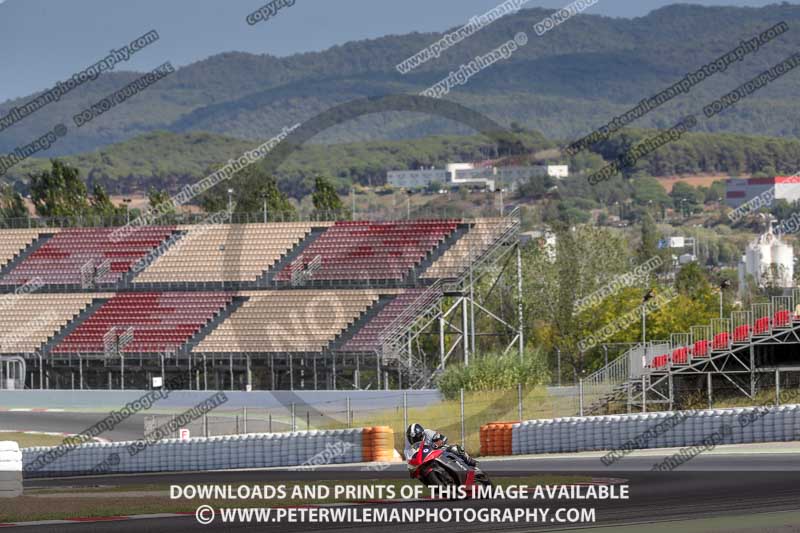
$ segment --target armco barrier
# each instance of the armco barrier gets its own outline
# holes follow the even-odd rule
[[[511,454],[533,454],[693,446],[713,437],[719,438],[718,444],[730,444],[789,441],[800,440],[800,405],[783,405],[696,411],[683,411],[585,417],[577,417],[524,421],[513,425],[512,434]],[[487,450],[490,454],[499,447],[488,443]]]
[[[56,448],[44,447],[24,448],[21,457],[26,477],[31,477],[173,471],[195,471],[274,467],[312,466],[391,460],[393,455],[393,435],[391,429],[382,427],[264,434],[252,434],[189,439],[185,441],[170,439],[151,444],[134,455],[129,452],[135,449],[133,442],[105,443],[92,443],[79,446],[44,466],[36,464],[37,459],[44,457]]]
[[[0,444],[0,498],[11,498],[21,496],[23,491],[22,482],[22,454],[16,442],[10,442],[2,441]]]

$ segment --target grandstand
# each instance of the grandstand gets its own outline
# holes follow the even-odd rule
[[[483,309],[473,298],[472,286],[484,275],[503,276],[518,244],[519,219],[517,210],[506,217],[486,219],[306,222],[145,226],[129,232],[113,228],[39,228],[0,231],[0,298],[7,311],[0,318],[0,352],[7,361],[24,361],[24,387],[69,389],[150,388],[154,378],[184,377],[189,389],[217,388],[234,390],[271,389],[426,387],[450,360],[468,359],[475,346],[475,315]],[[512,344],[521,348],[520,316],[505,320],[489,312],[511,330]]]
[[[768,302],[754,303],[749,310],[734,311],[727,317],[714,318],[711,323],[692,326],[689,331],[672,333],[668,340],[641,342],[581,382],[583,404],[580,412],[595,413],[613,410],[615,404],[624,404],[628,411],[687,407],[683,404],[691,394],[703,393],[711,406],[715,390],[724,388],[753,400],[760,389],[774,387],[777,395],[781,391],[782,377],[797,380],[796,352],[800,343],[800,289],[791,289],[790,293],[772,297]]]

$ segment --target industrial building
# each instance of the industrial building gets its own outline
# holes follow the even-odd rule
[[[498,188],[515,189],[518,184],[531,177],[548,176],[558,179],[568,177],[569,170],[567,165],[509,166],[495,166],[491,164],[479,163],[450,163],[443,169],[429,169],[388,171],[387,176],[387,182],[390,186],[411,189],[425,188],[435,183],[448,187],[473,186],[483,187],[493,191]]]
[[[743,179],[733,178],[726,180],[726,202],[728,206],[736,208],[758,197],[762,197],[764,205],[769,205],[775,200],[783,199],[790,203],[800,199],[800,176],[777,176],[768,178],[755,178]]]

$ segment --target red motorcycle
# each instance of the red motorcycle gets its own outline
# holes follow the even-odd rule
[[[479,467],[468,465],[461,456],[443,447],[438,447],[423,441],[415,446],[407,464],[412,478],[418,479],[427,486],[464,486],[468,488],[477,485],[493,486],[491,480]]]

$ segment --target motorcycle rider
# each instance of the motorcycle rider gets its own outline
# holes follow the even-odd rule
[[[447,437],[438,432],[428,429],[424,429],[421,424],[415,423],[409,425],[406,432],[406,445],[404,451],[405,457],[408,461],[413,453],[413,449],[415,445],[423,440],[436,448],[442,448],[447,447],[447,450],[463,458],[465,462],[470,466],[476,466],[476,461],[458,444],[447,446]]]

